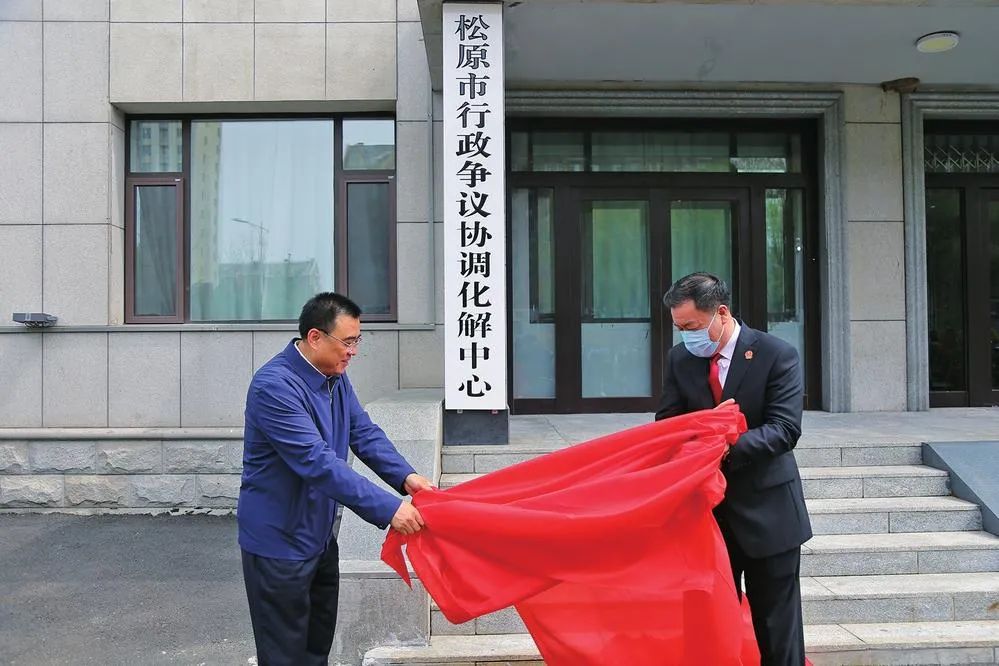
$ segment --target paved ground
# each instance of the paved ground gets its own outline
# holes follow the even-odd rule
[[[114,516],[0,515],[0,665],[228,664],[246,666],[254,652],[242,581],[234,518],[221,516],[119,515]]]
[[[246,666],[255,662],[235,534],[235,520],[233,516],[150,515],[72,516],[57,514],[0,514],[0,665],[77,665],[214,664]],[[815,437],[853,441],[914,441],[999,440],[999,409],[933,410],[921,413],[845,414],[805,413],[803,442]],[[600,415],[519,416],[511,418],[511,440],[523,446],[578,442],[652,420],[650,414]]]

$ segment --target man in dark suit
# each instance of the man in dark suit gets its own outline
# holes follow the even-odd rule
[[[656,420],[716,406],[734,400],[744,414],[749,428],[730,449],[721,466],[728,483],[725,496],[714,512],[729,552],[736,588],[741,593],[743,575],[763,666],[801,666],[805,659],[800,592],[800,546],[812,536],[800,478],[792,450],[800,437],[803,393],[799,356],[794,348],[778,338],[741,324],[730,312],[730,291],[722,279],[707,273],[693,273],[675,282],[663,297],[683,341],[668,352],[661,403],[656,415]]]

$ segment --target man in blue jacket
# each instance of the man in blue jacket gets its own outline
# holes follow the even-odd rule
[[[300,336],[256,372],[248,390],[245,415],[243,470],[237,516],[244,577],[259,665],[326,665],[332,645],[337,613],[339,578],[338,550],[333,529],[338,503],[347,507],[380,529],[389,526],[407,535],[421,530],[424,521],[416,508],[352,470],[347,461],[348,448],[391,487],[411,495],[432,485],[412,468],[362,408],[345,372],[361,341],[359,307],[344,296],[326,291],[307,301],[298,320]]]

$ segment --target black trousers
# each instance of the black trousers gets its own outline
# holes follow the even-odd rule
[[[314,558],[302,561],[268,558],[242,551],[242,566],[259,666],[291,666],[326,665],[333,641],[337,615],[339,583],[339,557],[337,544],[334,539],[325,552]]]
[[[800,546],[785,552],[762,558],[751,558],[744,553],[732,535],[722,527],[722,531],[729,553],[736,589],[742,594],[741,578],[745,577],[745,591],[748,597],[755,633],[761,656],[761,666],[803,666],[805,657],[800,585]]]

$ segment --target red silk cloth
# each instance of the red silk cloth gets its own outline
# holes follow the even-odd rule
[[[735,405],[684,415],[619,432],[518,464],[442,491],[420,491],[414,498],[427,527],[409,538],[391,530],[383,546],[382,559],[410,583],[402,552],[403,544],[415,571],[448,620],[457,624],[514,604],[548,666],[666,666],[670,665],[755,666],[760,661],[747,609],[736,593],[726,549],[711,510],[723,498],[726,482],[718,467],[725,452],[747,428],[744,417]]]

